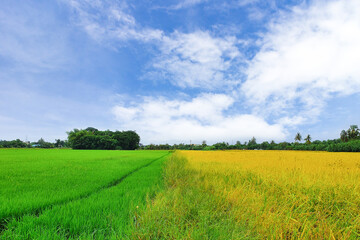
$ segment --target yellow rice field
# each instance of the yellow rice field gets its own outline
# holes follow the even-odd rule
[[[283,239],[360,239],[360,153],[352,153],[306,152],[296,151],[182,151],[177,154],[184,156],[187,160],[187,169],[195,172],[198,188],[227,202],[227,214],[234,216],[235,221],[243,225],[245,223],[249,234],[256,233],[260,238]]]

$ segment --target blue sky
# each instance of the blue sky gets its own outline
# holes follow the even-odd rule
[[[238,140],[244,142],[254,136],[259,140],[292,141],[297,130],[304,135],[310,133],[313,139],[329,139],[338,138],[340,131],[348,128],[350,124],[360,124],[360,5],[357,0],[341,1],[278,1],[243,0],[223,1],[206,0],[112,1],[88,0],[29,1],[3,0],[0,6],[0,139],[19,139],[35,141],[42,137],[49,141],[59,138],[65,139],[69,130],[91,126],[99,129],[136,130],[144,143],[200,143],[203,139],[210,143],[225,141],[232,143]]]

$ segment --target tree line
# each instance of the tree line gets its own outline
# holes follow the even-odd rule
[[[234,144],[230,144],[225,142],[221,142],[209,145],[204,141],[200,144],[158,144],[140,145],[140,136],[134,131],[101,131],[95,128],[91,127],[84,129],[75,129],[67,133],[69,138],[65,140],[56,139],[54,143],[46,142],[42,138],[36,142],[24,142],[18,139],[10,141],[0,140],[0,148],[61,148],[86,149],[128,150],[142,149],[147,150],[173,150],[177,149],[182,150],[229,150],[233,149],[258,150],[297,150],[318,151],[341,152],[360,152],[360,128],[356,125],[351,125],[349,129],[341,131],[340,138],[332,140],[326,140],[322,141],[318,140],[313,141],[308,133],[304,139],[299,132],[295,135],[294,142],[285,142],[275,143],[275,141],[258,143],[255,137],[246,142],[242,143],[238,141]]]
[[[307,134],[304,140],[299,132],[295,135],[294,142],[285,142],[276,143],[273,141],[270,142],[266,141],[258,144],[255,137],[246,142],[242,143],[238,141],[234,144],[230,144],[226,142],[221,142],[211,145],[207,145],[205,140],[200,144],[176,144],[172,145],[166,144],[160,144],[158,145],[152,144],[140,147],[143,149],[154,150],[173,150],[177,149],[182,150],[253,150],[293,150],[316,151],[343,152],[360,152],[360,131],[357,125],[351,125],[348,130],[342,130],[339,139],[319,141],[321,140],[312,141],[310,134]]]
[[[0,140],[0,148],[61,148],[84,149],[92,149],[115,150],[134,150],[139,148],[140,136],[134,131],[109,131],[111,130],[101,131],[93,127],[89,127],[85,129],[75,129],[66,133],[69,135],[67,140],[56,139],[54,143],[47,142],[42,138],[35,142],[22,141],[19,139],[8,141],[4,140]]]
[[[65,140],[55,139],[55,143],[47,142],[42,138],[41,137],[38,141],[34,142],[26,141],[22,141],[19,139],[8,141],[4,140],[0,140],[0,148],[66,148],[70,147],[67,140]]]

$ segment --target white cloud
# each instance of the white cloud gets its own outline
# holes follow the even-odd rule
[[[248,17],[250,20],[257,21],[263,20],[268,13],[265,11],[257,7],[249,7],[248,10]]]
[[[195,87],[207,89],[213,89],[219,87],[228,87],[236,84],[234,73],[232,70],[235,68],[236,62],[241,55],[236,45],[238,42],[235,37],[230,37],[218,38],[211,36],[210,32],[199,31],[191,33],[183,33],[175,32],[168,37],[164,37],[159,47],[161,52],[160,56],[154,62],[153,67],[174,84],[182,88],[189,87],[193,88]]]
[[[356,0],[347,1],[319,1],[308,7],[296,7],[289,13],[283,13],[274,21],[270,24],[269,31],[263,35],[261,49],[249,63],[246,82],[242,86],[242,92],[258,113],[279,115],[283,117],[279,120],[284,124],[300,124],[317,118],[329,98],[335,95],[346,95],[360,92],[360,3]]]
[[[150,43],[156,46],[159,51],[158,56],[152,62],[150,71],[144,77],[169,80],[174,85],[181,87],[212,89],[224,86],[228,88],[232,87],[238,83],[238,73],[236,64],[241,56],[240,52],[236,46],[241,42],[234,37],[229,36],[221,37],[212,36],[208,31],[197,31],[190,33],[182,33],[177,31],[167,35],[161,30],[149,28],[144,28],[128,13],[128,8],[125,3],[121,4],[104,2],[80,0],[66,1],[77,13],[79,23],[91,37],[100,42],[107,41],[116,41],[115,46],[129,40],[135,40],[145,43]],[[194,4],[195,2],[186,1],[182,4]]]
[[[129,9],[125,1],[101,1],[79,0],[61,0],[69,6],[76,12],[75,17],[75,22],[87,32],[87,34],[97,41],[104,42],[115,40],[131,40],[148,41],[162,38],[163,31],[139,26],[134,17],[129,13]]]
[[[204,94],[188,101],[184,100],[170,100],[162,98],[158,99],[150,98],[145,98],[144,101],[134,106],[127,107],[120,105],[113,108],[113,113],[124,129],[136,129],[142,138],[142,142],[146,144],[153,143],[178,143],[182,142],[187,143],[191,140],[194,143],[199,143],[203,140],[213,143],[220,141],[226,141],[230,142],[238,140],[246,141],[254,136],[259,140],[280,140],[285,137],[284,130],[281,126],[277,124],[271,125],[262,119],[256,116],[247,114],[229,116],[226,112],[234,103],[234,99],[228,96],[221,94]]]

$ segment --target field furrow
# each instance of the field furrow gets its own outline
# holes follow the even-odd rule
[[[132,226],[131,222],[136,220],[136,212],[145,202],[145,197],[150,194],[154,194],[161,181],[161,167],[163,162],[168,154],[165,154],[130,172],[115,184],[94,193],[85,198],[70,201],[62,205],[55,205],[46,209],[37,215],[28,214],[17,219],[10,221],[7,227],[8,229],[2,233],[1,239],[21,239],[25,238],[38,239],[45,239],[49,238],[54,239],[92,238],[96,237],[98,239],[113,237],[128,237],[132,234],[128,231]]]
[[[124,151],[92,151],[52,150],[24,149],[20,150],[14,149],[5,149],[0,151],[0,161],[1,165],[0,172],[0,227],[2,231],[6,228],[7,223],[24,215],[41,215],[42,211],[57,205],[60,206],[70,202],[88,198],[92,195],[117,185],[127,177],[168,154],[168,151],[157,151],[152,153],[141,151],[132,152]]]

